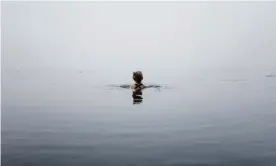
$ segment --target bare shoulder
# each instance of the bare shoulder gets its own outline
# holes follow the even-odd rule
[[[132,89],[138,90],[142,90],[146,88],[147,87],[143,84],[137,84],[139,85],[135,84],[131,84],[130,87]]]
[[[135,89],[136,88],[135,84],[131,84],[130,87],[131,89]]]

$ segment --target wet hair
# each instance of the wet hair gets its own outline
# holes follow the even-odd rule
[[[141,83],[141,82],[143,79],[143,75],[141,71],[135,71],[137,72],[133,72],[133,80],[137,83]]]

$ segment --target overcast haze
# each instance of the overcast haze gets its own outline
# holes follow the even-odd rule
[[[24,166],[28,165],[43,166],[80,166],[111,166],[118,165],[123,166],[184,165],[227,166],[231,165],[240,166],[248,165],[263,166],[276,165],[276,58],[276,2],[119,2],[2,2],[2,126],[1,130],[2,166]],[[141,70],[144,76],[143,84],[149,88],[130,90],[127,85],[132,84],[132,74],[133,70]]]
[[[141,3],[131,2],[114,2],[110,3],[86,2],[2,2],[2,28],[3,64],[4,68],[17,67],[57,67],[90,68],[111,70],[115,68],[129,69],[140,68],[148,69],[153,68],[170,68],[179,69],[183,67],[233,67],[268,68],[275,67],[276,57],[276,2],[177,2],[173,3],[163,2],[145,2]]]

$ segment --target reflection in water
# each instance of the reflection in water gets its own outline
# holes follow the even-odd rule
[[[144,84],[145,88],[141,89],[137,89],[133,91],[132,96],[133,100],[133,104],[140,104],[144,101],[143,100],[142,94],[143,96],[142,90],[149,89],[149,88],[154,89],[160,91],[162,89],[171,89],[166,85],[151,84],[145,85]],[[109,88],[110,86],[113,90],[114,88],[117,89],[121,89],[121,88],[125,89],[129,89],[132,87],[128,84],[121,84],[119,85],[109,85]]]
[[[140,89],[138,90],[133,91],[132,98],[133,96],[133,104],[141,104],[143,100],[142,94],[142,90]]]

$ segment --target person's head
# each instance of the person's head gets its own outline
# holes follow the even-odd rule
[[[133,72],[133,80],[137,83],[141,83],[143,79],[143,75],[141,71],[135,71],[137,72]]]

